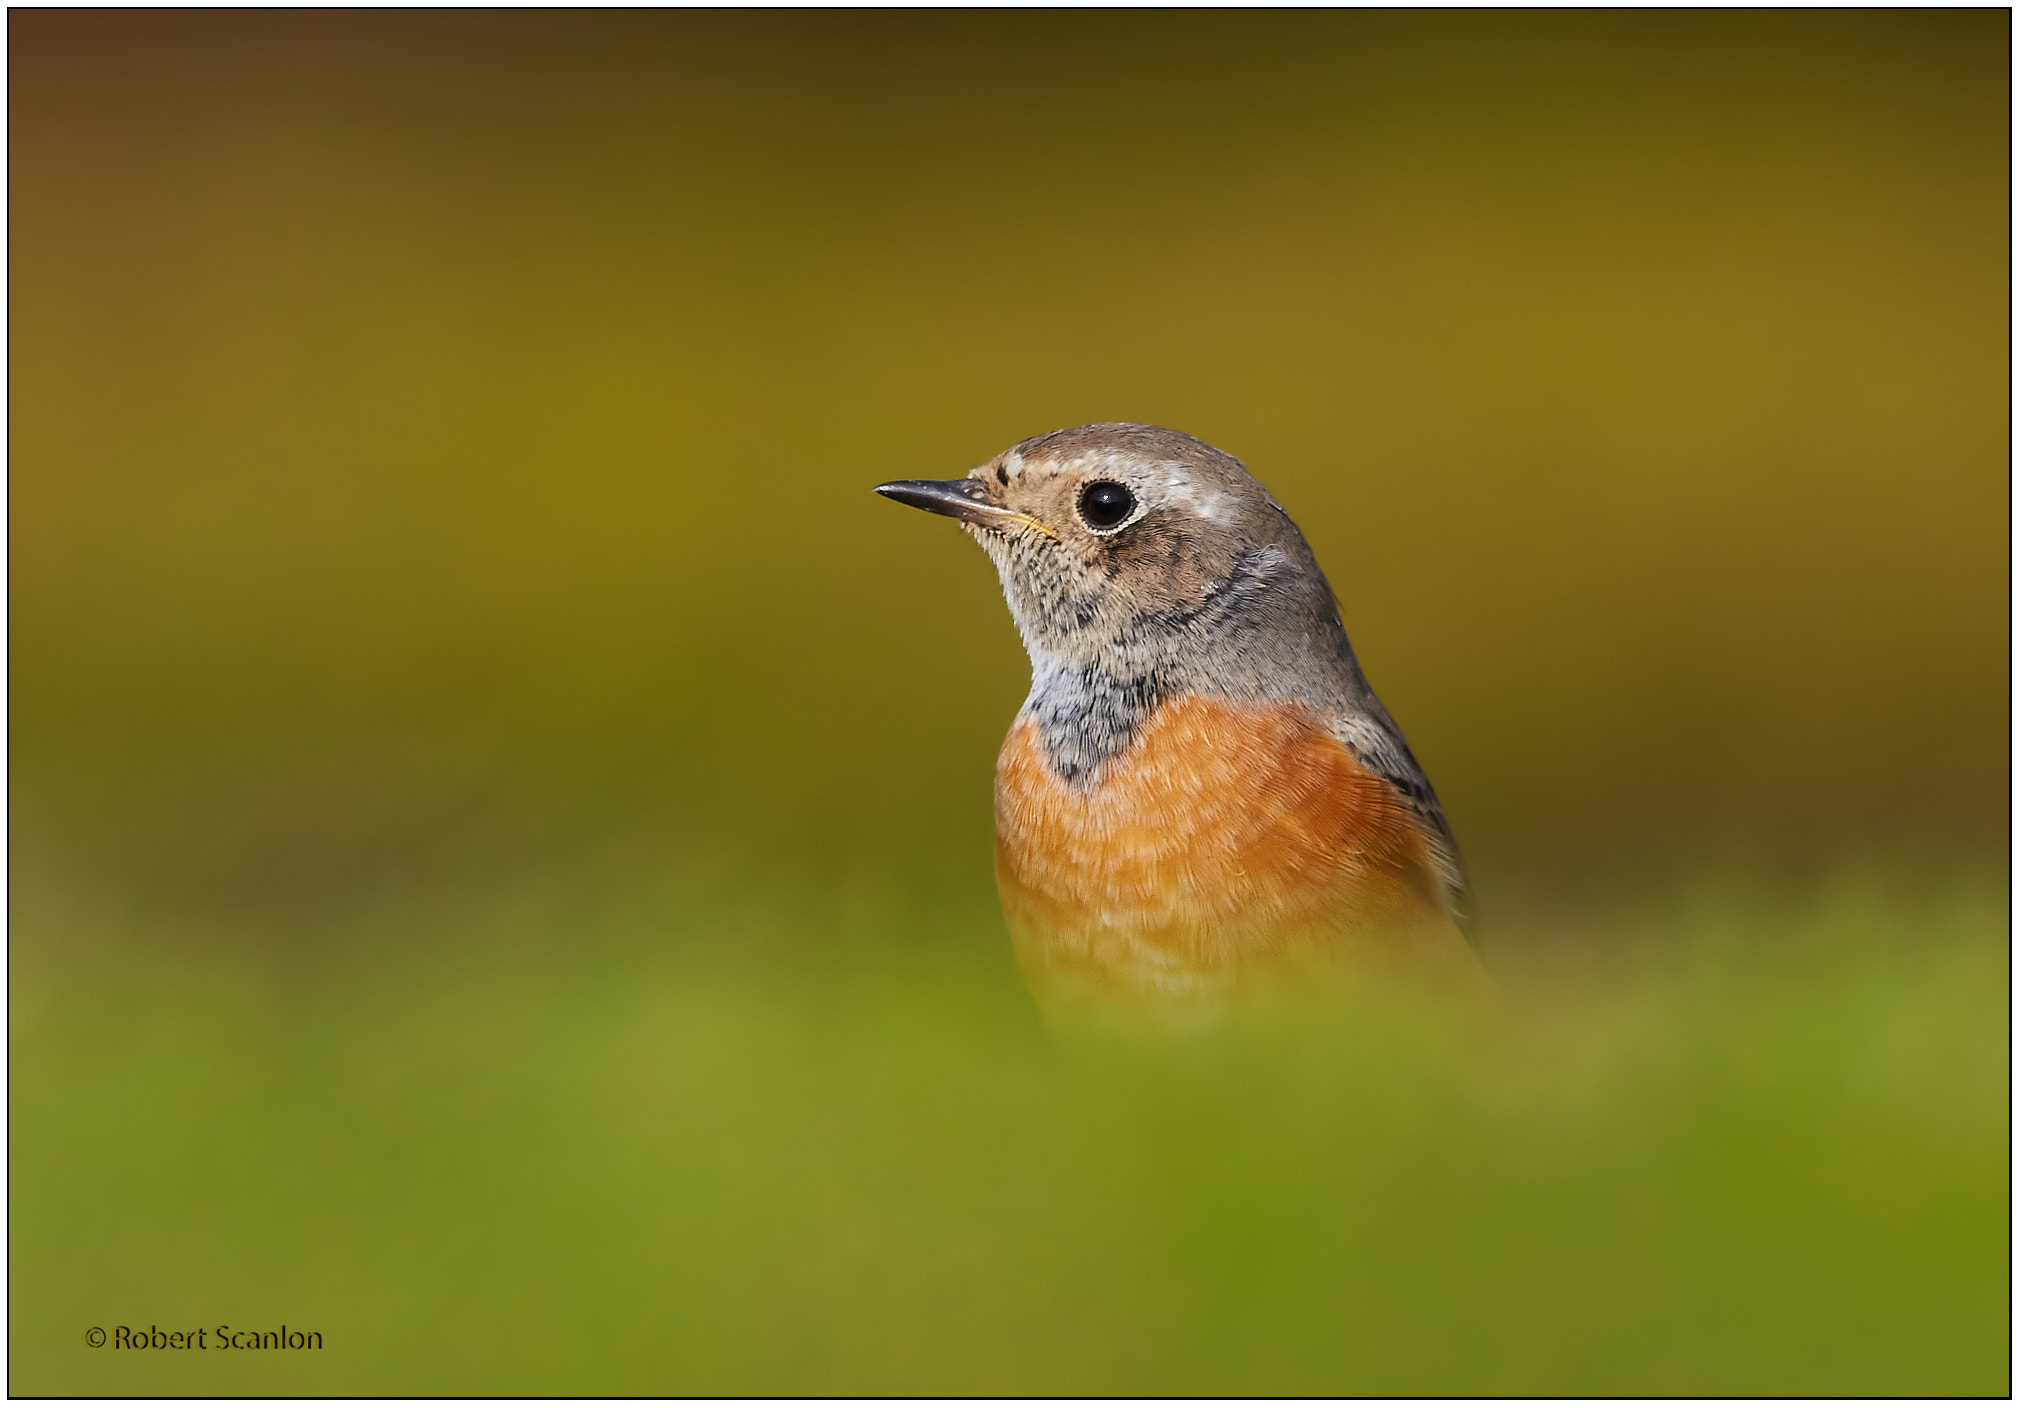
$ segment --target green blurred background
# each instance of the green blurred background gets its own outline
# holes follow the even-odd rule
[[[2008,13],[14,13],[10,14],[11,1388],[16,1392],[2005,1392],[2006,1384]],[[1020,437],[1099,418],[1171,424],[1241,456],[1295,514],[1332,578],[1363,662],[1439,787],[1474,868],[1506,1007],[1487,1034],[1390,1003],[1331,1033],[1232,1034],[1169,1053],[1061,1045],[1044,1035],[1009,966],[989,874],[989,776],[1027,670],[986,560],[951,528],[872,497],[881,479],[955,476]],[[319,1355],[145,1354],[84,1347],[87,1326],[317,1327]]]

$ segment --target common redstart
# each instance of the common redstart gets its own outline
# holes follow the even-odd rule
[[[1002,907],[1026,978],[1047,1005],[1209,1015],[1242,994],[1361,968],[1363,959],[1471,968],[1468,885],[1459,851],[1431,784],[1359,668],[1327,580],[1287,510],[1233,457],[1183,433],[1141,423],[1102,423],[1055,431],[1015,445],[961,479],[886,482],[878,494],[958,521],[991,557],[1032,665],[1032,686],[999,754],[995,787],[996,870]]]

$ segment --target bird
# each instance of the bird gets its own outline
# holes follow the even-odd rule
[[[1289,513],[1238,459],[1188,434],[1145,423],[1107,422],[1062,429],[1021,441],[957,480],[900,480],[875,486],[882,497],[955,520],[992,560],[1031,665],[1031,687],[998,754],[994,791],[995,867],[1000,902],[1025,982],[1054,1016],[1099,1015],[1189,1028],[1213,1022],[1248,1000],[1337,989],[1370,972],[1476,973],[1466,865],[1434,789],[1358,664],[1328,580]]]

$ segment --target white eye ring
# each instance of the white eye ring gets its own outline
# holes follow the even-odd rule
[[[1089,481],[1080,491],[1076,503],[1080,518],[1089,529],[1098,534],[1115,532],[1128,524],[1136,516],[1140,503],[1133,491],[1126,485],[1111,479]]]

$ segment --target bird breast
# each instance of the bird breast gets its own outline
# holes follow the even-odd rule
[[[1428,848],[1410,809],[1388,784],[1366,771],[1306,705],[1287,703],[1245,703],[1194,696],[1162,702],[1146,717],[1129,746],[1078,784],[1066,782],[1048,763],[1033,720],[1020,715],[1000,752],[996,785],[997,875],[1005,914],[1026,970],[1076,973],[1084,982],[1178,992],[1223,987],[1243,970],[1299,948],[1367,945],[1444,920]]]

